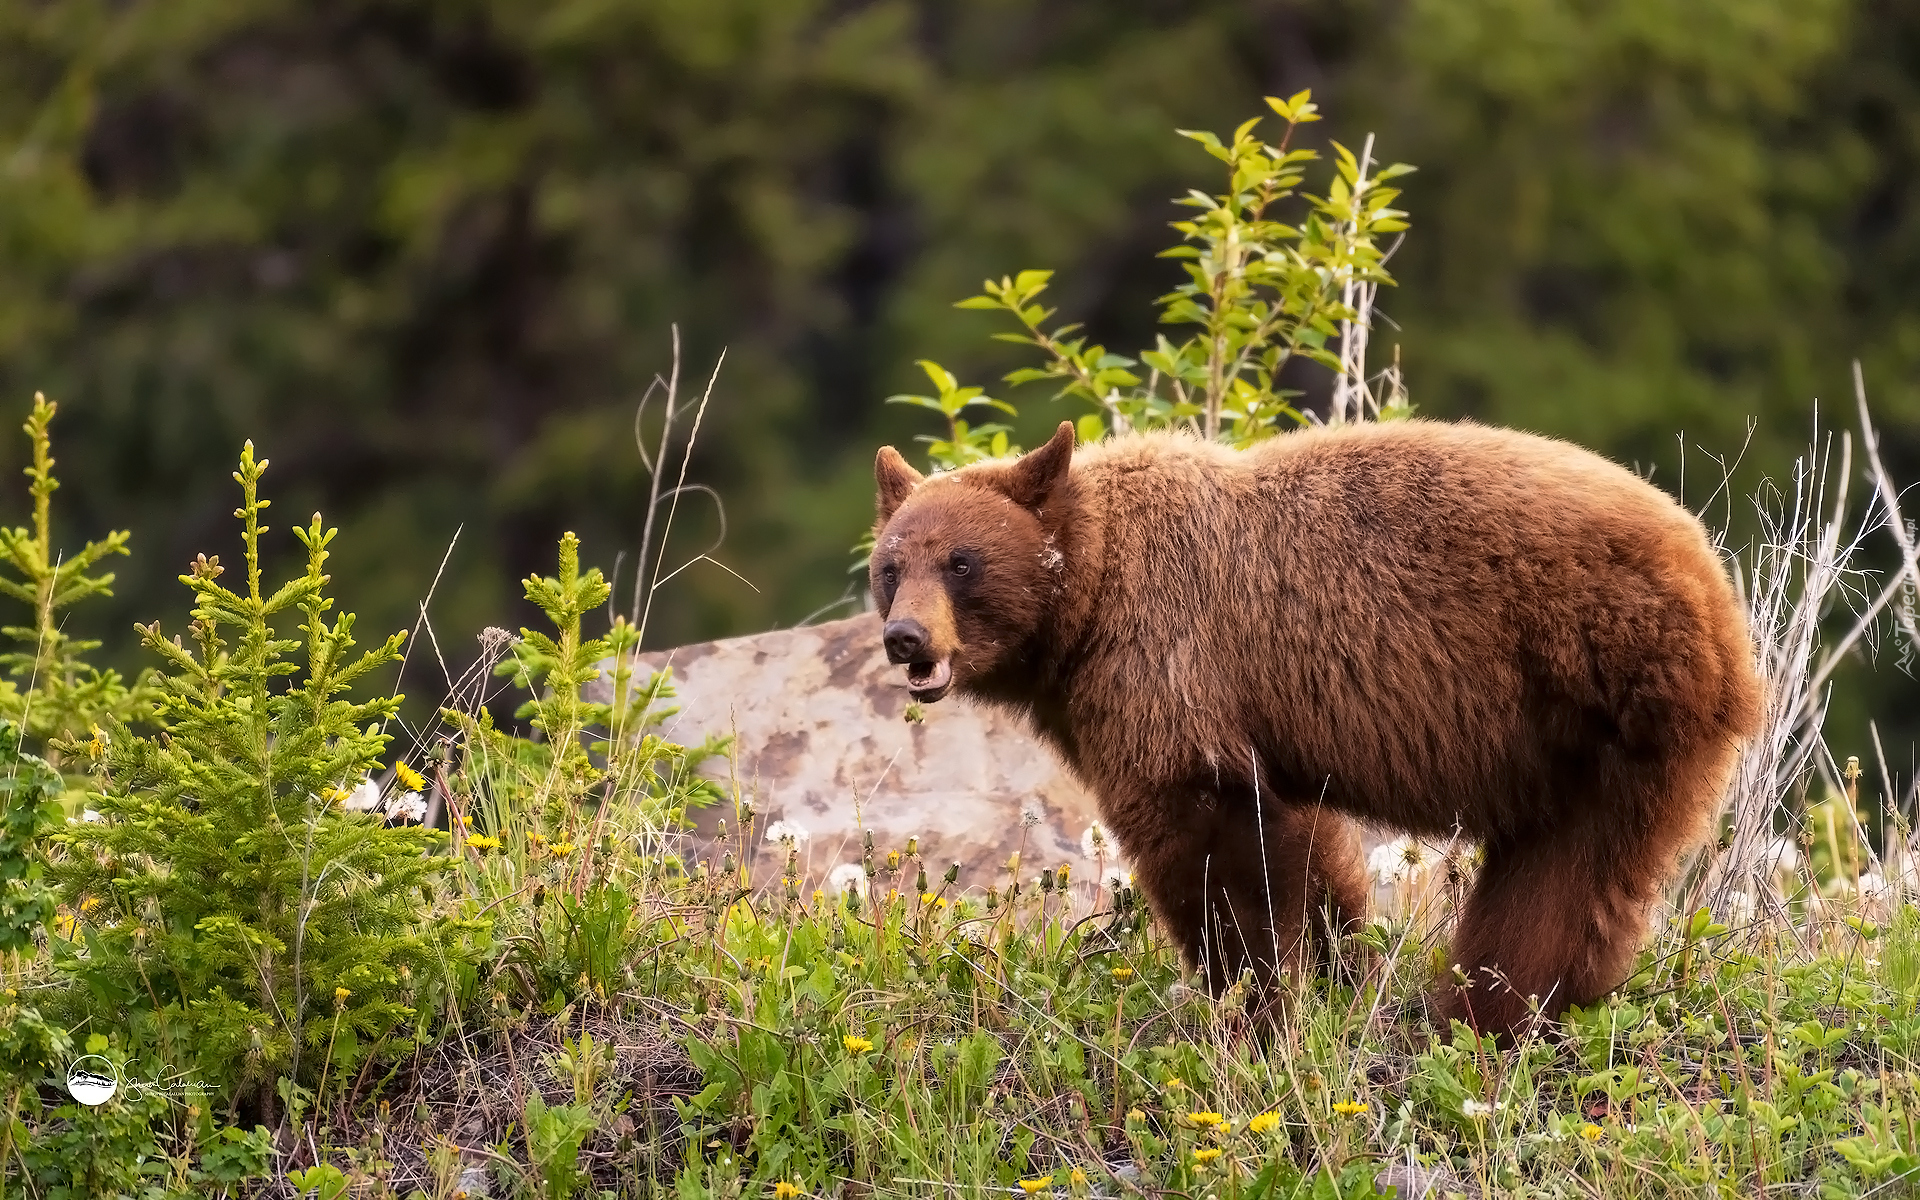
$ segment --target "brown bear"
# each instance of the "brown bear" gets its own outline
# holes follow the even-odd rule
[[[921,703],[959,692],[1022,712],[1091,790],[1160,920],[1216,991],[1250,966],[1264,983],[1317,951],[1316,910],[1346,922],[1364,917],[1367,891],[1354,822],[1484,842],[1484,862],[1458,922],[1452,954],[1469,983],[1442,982],[1439,1009],[1484,1031],[1508,1033],[1530,1019],[1532,998],[1549,1017],[1602,996],[1627,975],[1659,892],[1707,829],[1743,741],[1757,729],[1761,698],[1744,611],[1700,522],[1667,495],[1623,468],[1565,442],[1483,426],[1417,421],[1305,429],[1238,451],[1180,434],[1129,435],[1077,449],[1069,423],[1037,451],[923,478],[890,446],[878,452],[876,544],[869,568],[886,650]]]

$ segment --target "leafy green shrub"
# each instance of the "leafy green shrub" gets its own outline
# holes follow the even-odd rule
[[[177,1098],[161,1087],[122,1087],[111,1100],[93,1107],[72,1102],[44,1106],[36,1115],[34,1137],[16,1136],[18,1151],[5,1162],[10,1176],[27,1184],[27,1195],[66,1200],[137,1196],[145,1200],[181,1200],[241,1195],[243,1185],[268,1175],[272,1139],[264,1126],[249,1130],[216,1125],[207,1109],[206,1090],[192,1086]],[[132,1061],[97,1033],[86,1041],[86,1054],[103,1059],[118,1078],[132,1077],[156,1064]]]
[[[143,643],[166,661],[150,734],[116,721],[94,745],[99,821],[78,823],[59,835],[54,872],[70,908],[95,910],[72,941],[56,946],[60,967],[83,986],[101,1020],[124,1011],[154,1024],[150,1032],[243,1096],[263,1098],[281,1075],[306,1084],[352,1071],[379,1041],[407,1024],[446,957],[458,954],[455,925],[429,919],[427,897],[448,860],[431,854],[445,835],[416,827],[385,828],[375,816],[339,811],[338,799],[377,765],[399,697],[352,701],[345,694],[372,671],[398,658],[399,633],[353,659],[352,614],[329,623],[324,566],[332,537],[318,516],[297,534],[307,551],[306,571],[270,593],[261,587],[259,479],[267,464],[255,461],[249,442],[234,477],[241,483],[245,589],[228,589],[218,558],[198,557],[182,580],[195,593],[191,648],[152,625],[141,628]],[[279,637],[271,622],[295,611],[302,616],[299,639]]]
[[[1324,196],[1304,195],[1306,212],[1296,225],[1275,218],[1272,209],[1294,196],[1317,152],[1289,146],[1298,125],[1320,119],[1307,91],[1286,100],[1268,97],[1267,104],[1287,125],[1277,145],[1253,136],[1258,117],[1242,124],[1226,142],[1210,132],[1180,131],[1228,167],[1228,190],[1214,195],[1195,191],[1175,202],[1199,210],[1194,218],[1173,223],[1183,240],[1161,256],[1182,260],[1188,279],[1158,300],[1162,324],[1200,326],[1178,344],[1162,335],[1154,347],[1129,358],[1087,341],[1076,324],[1047,328],[1056,311],[1040,304],[1052,272],[1031,269],[984,284],[984,293],[960,302],[958,308],[1007,312],[1021,329],[994,337],[1041,350],[1043,363],[1005,375],[1008,384],[1052,381],[1059,391],[1095,408],[1077,422],[1081,441],[1097,440],[1106,433],[1179,426],[1242,447],[1306,421],[1279,376],[1296,356],[1327,366],[1349,385],[1361,385],[1360,337],[1349,338],[1344,359],[1327,345],[1351,330],[1363,334],[1374,288],[1392,283],[1380,237],[1406,229],[1405,213],[1390,207],[1399,191],[1383,184],[1414,169],[1401,163],[1375,170],[1369,151],[1358,157],[1336,142],[1337,168]],[[948,420],[946,437],[925,437],[934,466],[946,468],[1016,452],[1002,424],[970,425],[961,414],[977,406],[1015,413],[1013,406],[959,382],[941,366],[922,361],[936,395],[896,395],[888,401],[932,408]],[[1389,419],[1410,412],[1394,375],[1387,399],[1371,406]],[[1365,416],[1366,404],[1338,405],[1334,418]]]

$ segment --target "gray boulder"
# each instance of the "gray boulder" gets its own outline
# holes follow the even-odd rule
[[[735,737],[734,773],[756,813],[752,858],[756,883],[778,877],[786,850],[765,840],[766,827],[778,821],[805,830],[800,860],[809,888],[822,885],[835,866],[861,859],[863,829],[872,831],[878,860],[915,837],[934,886],[949,862],[961,863],[960,888],[1006,884],[1006,860],[1019,851],[1023,889],[1042,870],[1070,862],[1074,881],[1092,883],[1098,864],[1081,853],[1084,834],[1097,815],[1094,801],[1047,748],[1008,715],[953,696],[925,708],[923,721],[909,724],[903,674],[885,660],[876,616],[866,614],[822,624],[642,654],[641,671],[672,668],[679,710],[660,731],[673,740],[696,743],[713,733]],[[715,829],[732,815],[718,806],[696,814],[695,852],[716,858]],[[730,766],[715,759],[704,770],[725,780]],[[1110,869],[1118,856],[1109,842],[1104,860]]]

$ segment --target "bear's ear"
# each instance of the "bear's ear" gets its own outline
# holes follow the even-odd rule
[[[914,488],[922,482],[924,477],[909,465],[891,445],[880,448],[876,458],[875,471],[877,487],[876,511],[878,526],[884,526]]]
[[[1044,502],[1052,492],[1067,476],[1076,439],[1073,423],[1063,421],[1052,438],[1044,445],[1023,455],[1013,466],[1007,475],[1005,487],[1010,498],[1024,507],[1036,507]]]

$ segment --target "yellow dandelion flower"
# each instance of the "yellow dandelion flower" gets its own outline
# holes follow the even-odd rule
[[[1085,1187],[1088,1182],[1088,1178],[1083,1170],[1076,1167],[1071,1170],[1069,1177],[1069,1185],[1078,1188]]]
[[[850,1053],[859,1054],[873,1050],[873,1043],[868,1039],[847,1034],[843,1039],[843,1044]]]
[[[107,750],[109,743],[108,735],[97,725],[93,725],[91,729],[92,736],[87,744],[88,753],[91,758],[97,759],[103,757]]]
[[[403,762],[398,762],[395,767],[395,776],[405,789],[416,792],[424,792],[426,788],[426,781],[414,768]]]
[[[1018,1181],[1021,1188],[1027,1195],[1031,1196],[1053,1185],[1053,1177],[1049,1175],[1041,1178]]]
[[[1065,886],[1068,882],[1070,870],[1070,864],[1064,863],[1057,868],[1058,879],[1061,886]]]
[[[774,1184],[773,1193],[777,1200],[790,1200],[801,1195],[801,1190],[791,1182],[779,1181]]]
[[[944,909],[948,907],[948,901],[942,897],[935,900],[935,907],[938,909]]]
[[[470,815],[462,814],[459,819],[462,827],[470,829],[472,825],[472,819]]]
[[[922,893],[920,898],[923,906],[932,906],[936,899],[935,895],[931,893]]]
[[[352,995],[352,991],[344,986],[337,986],[334,990],[334,1000],[336,1007],[342,1006],[347,999]]]
[[[73,939],[77,924],[77,917],[71,913],[63,912],[56,917],[55,928],[64,938]]]
[[[1369,1106],[1363,1102],[1351,1102],[1343,1101],[1334,1103],[1332,1107],[1335,1113],[1348,1116],[1364,1114]]]
[[[1130,967],[1120,966],[1111,969],[1111,976],[1116,980],[1123,981],[1131,978],[1135,974],[1134,969]]]
[[[501,842],[495,837],[482,834],[474,834],[467,837],[466,841],[469,846],[482,851],[497,849]]]
[[[1135,1108],[1128,1111],[1126,1115],[1126,1119],[1131,1122],[1145,1122],[1145,1114],[1139,1109]]]
[[[900,862],[900,855],[898,851],[889,851],[886,862],[889,869],[898,869]]]
[[[1196,1127],[1207,1128],[1218,1126],[1225,1123],[1225,1118],[1218,1112],[1189,1112],[1186,1117],[1188,1123]]]
[[[1163,1090],[1172,1091],[1179,1091],[1185,1087],[1184,1081],[1176,1077],[1168,1079],[1163,1085]]]
[[[550,844],[548,848],[553,855],[560,857],[565,857],[571,854],[577,847],[569,841],[563,841]]]
[[[93,896],[88,896],[83,899],[79,906],[79,912],[84,913],[89,912],[101,904],[101,900],[97,897]]]
[[[813,893],[812,898],[813,904],[817,907],[824,903],[826,897],[824,890],[816,889]]]
[[[1271,1132],[1276,1129],[1279,1123],[1278,1113],[1272,1112],[1265,1112],[1257,1115],[1250,1119],[1247,1127],[1250,1132],[1257,1134],[1263,1134]]]
[[[1604,1137],[1604,1130],[1597,1124],[1587,1123],[1580,1131],[1580,1136],[1590,1142],[1596,1142]]]
[[[1207,1148],[1203,1149],[1196,1149],[1193,1153],[1193,1157],[1196,1162],[1204,1165],[1212,1162],[1220,1157],[1222,1153],[1221,1148]]]

